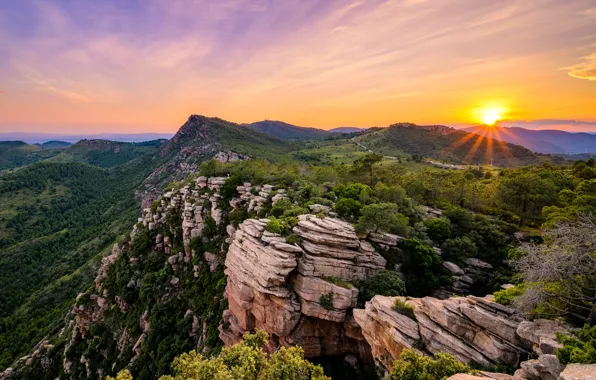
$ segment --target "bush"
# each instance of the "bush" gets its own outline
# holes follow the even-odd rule
[[[392,306],[392,309],[400,314],[404,315],[414,320],[416,320],[416,318],[413,307],[409,305],[408,306],[405,302],[398,298],[398,300],[397,298]]]
[[[368,205],[362,208],[358,224],[356,226],[356,230],[361,233],[376,232],[384,232],[403,233],[407,231],[408,227],[408,218],[398,212],[399,210],[398,205],[391,203],[380,203]]]
[[[333,310],[333,300],[334,294],[333,292],[329,292],[329,293],[321,295],[319,299],[319,302],[321,306],[327,310]]]
[[[442,256],[445,260],[452,261],[459,263],[464,259],[477,256],[478,250],[475,244],[471,239],[467,237],[457,237],[452,239],[448,239],[441,245]]]
[[[430,239],[437,244],[441,244],[451,237],[451,225],[448,219],[441,218],[437,218],[435,219],[429,219],[425,221],[425,225],[427,229],[426,232]]]
[[[472,370],[469,366],[458,361],[455,356],[444,353],[437,353],[434,358],[417,354],[415,350],[411,349],[407,349],[402,351],[399,359],[394,362],[394,368],[389,376],[389,380],[434,380],[445,379],[459,373],[463,373],[476,374],[477,371]]]
[[[356,218],[360,216],[360,211],[362,206],[360,202],[356,200],[349,198],[341,198],[335,205],[335,210],[339,216],[346,218]]]
[[[191,380],[214,379],[239,379],[250,380],[265,379],[296,380],[332,380],[325,376],[322,367],[315,365],[304,359],[304,351],[301,347],[281,348],[271,355],[267,355],[263,349],[267,342],[267,334],[260,329],[254,334],[246,333],[243,337],[243,341],[230,348],[224,348],[219,355],[208,358],[194,351],[180,355],[174,360],[173,365],[175,376],[162,376],[159,380]],[[133,380],[129,370],[123,370],[117,375],[116,380]],[[115,380],[108,376],[106,380]]]
[[[284,227],[281,221],[275,218],[270,218],[268,223],[266,224],[265,229],[269,232],[277,234],[281,234],[283,232],[284,228]]]
[[[526,286],[523,284],[516,286],[512,288],[500,290],[494,293],[495,298],[495,302],[504,305],[512,305],[515,299],[523,294],[525,290]]]
[[[406,291],[406,288],[404,283],[397,272],[389,270],[383,270],[377,274],[377,275],[365,282],[360,294],[363,301],[367,301],[371,299],[376,295],[389,296],[398,296],[405,295]]]
[[[561,363],[566,364],[572,363],[591,364],[596,364],[596,326],[589,327],[587,324],[584,327],[576,331],[573,336],[569,336],[561,334],[557,334],[558,341],[563,344],[562,348],[557,349],[557,357]]]
[[[420,297],[428,296],[432,291],[441,285],[447,285],[451,282],[450,278],[442,264],[442,260],[432,248],[423,244],[417,240],[413,239],[406,239],[400,243],[400,247],[404,252],[404,262],[402,268],[407,277],[406,282],[406,288],[409,295]]]
[[[352,183],[347,186],[342,190],[340,194],[342,198],[350,198],[354,200],[360,200],[361,193],[369,193],[373,190],[368,186],[364,184],[360,183]]]

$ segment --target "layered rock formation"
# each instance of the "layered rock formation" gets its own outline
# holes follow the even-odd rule
[[[299,345],[303,347],[307,356],[354,354],[366,361],[371,360],[369,348],[351,314],[351,310],[356,306],[358,291],[349,281],[369,279],[385,267],[385,261],[368,242],[359,239],[351,225],[337,219],[329,218],[322,219],[313,215],[302,215],[293,232],[303,240],[300,244],[289,244],[284,237],[265,231],[267,220],[250,219],[243,222],[233,234],[233,239],[227,255],[225,273],[229,276],[226,291],[230,308],[224,314],[224,324],[220,328],[220,337],[228,346],[239,342],[244,332],[257,328],[267,331],[272,337],[269,349],[273,350],[279,346]]]
[[[523,319],[515,310],[474,296],[452,298],[443,300],[427,297],[419,299],[408,299],[401,297],[390,297],[376,296],[363,309],[354,310],[354,316],[371,348],[375,358],[387,368],[392,368],[392,363],[405,348],[413,348],[422,353],[432,354],[440,352],[446,352],[454,355],[462,362],[473,363],[487,367],[501,364],[516,367],[527,355],[528,343],[518,336],[516,331]],[[397,298],[412,309],[412,316],[395,311],[393,306]]]

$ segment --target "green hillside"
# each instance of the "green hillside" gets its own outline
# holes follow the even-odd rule
[[[21,141],[0,141],[0,170],[10,169],[22,166],[46,159],[53,156],[57,155],[59,151],[50,149],[48,150],[44,150],[40,147],[35,145],[31,145]]]
[[[309,140],[317,140],[322,139],[331,135],[331,133],[325,130],[315,128],[301,127],[279,121],[265,120],[263,121],[243,125],[246,127],[279,139],[286,140],[302,141]]]
[[[116,238],[130,229],[138,214],[139,203],[134,197],[135,190],[151,171],[151,154],[126,164],[109,170],[77,162],[47,162],[37,163],[0,178],[0,283],[0,367],[6,367],[17,357],[25,353],[43,337],[53,331],[70,308],[76,294],[88,287],[93,278],[101,252],[110,247]]]
[[[149,153],[156,153],[161,146],[165,143],[165,140],[157,140],[139,143],[135,143],[119,142],[103,140],[82,140],[64,150],[59,154],[55,156],[52,160],[58,162],[78,162],[85,163],[104,168],[108,168],[124,164],[139,157]]]
[[[391,156],[416,155],[437,159],[460,164],[488,164],[492,163],[497,166],[510,167],[556,160],[555,158],[533,152],[521,146],[503,142],[443,126],[419,126],[407,123],[399,123],[386,128],[366,133],[354,140],[375,152]]]

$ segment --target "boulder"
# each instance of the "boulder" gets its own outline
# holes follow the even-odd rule
[[[367,280],[384,268],[386,261],[369,243],[360,241],[352,225],[337,219],[329,218],[322,219],[313,215],[302,215],[293,231],[304,239],[298,244],[289,244],[284,237],[264,230],[268,219],[246,219],[233,234],[226,258],[225,272],[228,276],[226,291],[229,308],[224,314],[224,323],[219,329],[221,338],[227,346],[239,342],[244,332],[259,328],[272,335],[269,352],[280,346],[300,345],[304,349],[306,358],[324,355],[338,356],[350,353],[365,363],[373,362],[370,348],[350,312],[356,305],[359,291],[347,282],[356,279]],[[322,304],[322,296],[329,297],[330,304]]]
[[[516,334],[517,328],[522,319],[515,310],[473,296],[452,298],[444,300],[429,297],[408,300],[404,298],[376,296],[367,303],[364,310],[357,309],[353,311],[354,317],[362,329],[362,333],[371,346],[373,355],[389,369],[404,348],[414,348],[423,353],[434,354],[440,352],[447,352],[457,357],[460,361],[488,367],[498,365],[517,366],[524,353],[521,340]],[[415,320],[392,309],[392,307],[397,298],[411,307]]]
[[[557,348],[562,346],[557,342],[556,333],[565,333],[569,330],[569,326],[560,321],[541,319],[532,321],[524,321],[520,323],[517,329],[517,334],[522,340],[528,349],[533,349],[539,354],[555,354]]]
[[[596,364],[568,364],[565,368],[560,374],[559,380],[596,380]]]

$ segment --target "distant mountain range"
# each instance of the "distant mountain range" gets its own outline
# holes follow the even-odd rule
[[[501,127],[497,126],[491,127],[478,126],[464,129],[465,132],[475,133],[485,137],[489,137],[511,143],[524,146],[529,149],[539,153],[562,154],[572,154],[591,153],[596,152],[596,135],[589,133],[574,133],[557,130],[531,130],[518,127]]]
[[[87,139],[90,140],[104,140],[124,142],[140,142],[164,139],[170,139],[175,133],[149,133],[127,134],[110,133],[92,134],[76,134],[72,135],[48,133],[22,132],[0,132],[0,141],[20,141],[32,144],[42,144],[47,142],[56,141],[64,142],[73,144],[81,140]]]
[[[365,131],[368,128],[349,127],[337,127],[339,128],[334,128],[327,131],[329,132],[334,133],[352,133]]]
[[[450,127],[438,125],[421,126],[409,123],[399,123],[386,128],[372,128],[353,140],[357,142],[368,149],[386,156],[403,157],[410,155],[418,155],[424,157],[429,157],[457,164],[492,164],[505,167],[534,164],[546,161],[563,160],[562,158],[556,158],[536,153],[522,146],[489,138],[482,138],[472,133]]]
[[[284,122],[278,121],[266,120],[248,124],[244,124],[242,125],[268,135],[274,137],[286,140],[293,140],[298,141],[322,139],[330,135],[330,132],[321,129],[295,126]]]

